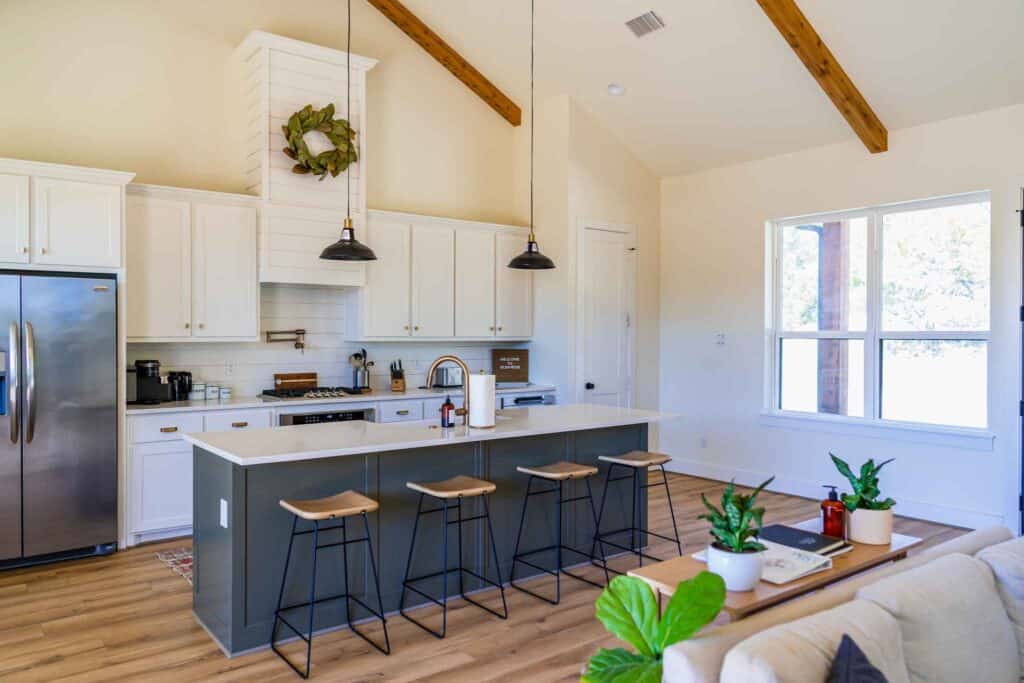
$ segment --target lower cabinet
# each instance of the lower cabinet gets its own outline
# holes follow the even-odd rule
[[[182,440],[131,445],[129,449],[131,491],[129,497],[132,502],[130,535],[136,540],[142,540],[154,532],[163,532],[167,535],[173,535],[175,531],[190,533],[192,521],[192,447]]]

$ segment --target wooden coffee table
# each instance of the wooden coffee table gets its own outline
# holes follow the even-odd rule
[[[893,533],[892,545],[885,546],[854,544],[853,550],[833,558],[833,565],[830,569],[812,574],[779,586],[761,580],[752,591],[740,592],[728,591],[723,609],[733,621],[744,618],[765,609],[825,587],[885,563],[904,559],[911,548],[920,544],[922,539]],[[692,578],[708,568],[705,563],[687,555],[629,571],[628,575],[642,579],[652,587],[661,603],[663,596],[667,597],[673,594],[678,583]],[[820,520],[811,520],[794,526],[818,531],[813,525]]]

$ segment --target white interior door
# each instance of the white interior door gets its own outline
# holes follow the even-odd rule
[[[366,276],[367,282],[365,293],[365,335],[372,337],[407,337],[411,335],[410,310],[410,279],[411,275],[410,224],[405,222],[394,222],[374,217],[368,231],[368,242],[378,259],[367,268]]]
[[[171,338],[191,336],[191,209],[190,202],[129,196],[126,203],[128,277],[131,285],[127,288],[127,337],[132,338]]]
[[[630,250],[630,237],[628,233],[587,227],[582,231],[581,264],[579,287],[582,320],[577,342],[580,386],[577,392],[583,402],[621,407],[631,407],[631,355],[630,332],[632,301],[632,258]]]
[[[193,335],[199,337],[228,338],[257,338],[259,334],[258,295],[257,213],[255,208],[249,207],[206,204],[195,204],[192,239],[193,253]]]
[[[487,337],[495,335],[495,279],[494,234],[488,231],[467,229],[456,232],[455,293],[455,336],[460,337]]]
[[[412,225],[412,311],[413,337],[452,337],[454,333],[454,280],[455,236],[453,227],[438,225]]]

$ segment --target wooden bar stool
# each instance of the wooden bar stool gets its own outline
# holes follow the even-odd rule
[[[487,496],[496,490],[496,485],[488,481],[461,475],[444,481],[427,483],[407,482],[407,487],[420,494],[400,600],[400,612],[405,618],[437,638],[445,638],[447,622],[448,574],[457,571],[459,578],[459,595],[468,602],[502,619],[508,619],[508,609],[502,582],[500,566],[493,528],[491,523]],[[417,576],[410,576],[420,517],[438,512],[442,513],[443,559],[441,571]],[[496,582],[463,566],[462,537],[462,525],[467,522],[486,520],[495,569],[498,577]],[[442,607],[442,629],[436,632],[405,612],[405,599],[407,589]],[[486,584],[499,589],[504,609],[500,613],[466,596],[463,580],[464,573]],[[458,566],[448,567],[448,526],[457,524],[458,542]],[[462,499],[481,497],[485,513],[472,517],[462,518]],[[412,584],[441,576],[442,594],[440,600],[417,588]],[[439,501],[441,506],[430,509],[423,509],[424,498],[428,496]],[[449,508],[456,511],[456,520],[449,520]]]
[[[366,513],[376,511],[379,507],[378,502],[351,490],[333,496],[311,500],[280,500],[279,505],[293,515],[293,524],[271,637],[271,646],[274,652],[303,678],[309,678],[315,607],[317,604],[341,599],[345,599],[345,617],[350,629],[371,645],[386,655],[390,655],[390,645],[381,597],[381,590]],[[312,573],[309,592],[309,601],[283,607],[282,604],[295,536],[312,534]],[[378,609],[374,610],[349,591],[347,547],[351,544],[364,542],[367,546],[373,580],[377,595]],[[340,546],[342,553],[344,593],[316,599],[317,556],[319,551]],[[276,637],[279,623],[283,624],[305,642],[307,647],[305,671],[301,670],[276,648]],[[353,601],[382,622],[384,636],[383,647],[362,633],[351,621],[351,603]],[[306,635],[284,617],[284,613],[299,608],[309,609],[308,628]],[[346,517],[362,516],[365,536],[351,540],[347,538]],[[319,534],[341,529],[341,541],[319,544]],[[312,523],[312,529],[296,531],[300,518]],[[322,528],[321,522],[339,518],[340,524]]]
[[[641,451],[634,451],[618,456],[599,456],[599,460],[610,464],[605,481],[594,543],[599,546],[606,544],[614,548],[633,553],[638,557],[641,567],[645,558],[656,562],[663,561],[643,552],[643,535],[650,535],[676,544],[678,555],[682,557],[682,549],[664,464],[671,461],[671,457],[660,453]],[[674,532],[674,539],[639,527],[638,523],[641,516],[639,490],[664,485]],[[631,505],[630,526],[601,533],[600,527],[607,501],[608,487],[611,482],[631,480]],[[663,482],[653,484],[639,481],[641,473],[647,473],[650,467],[660,467]],[[621,534],[630,532],[630,546],[626,547],[606,538]],[[613,478],[613,472],[617,469],[625,469],[631,473]],[[606,563],[606,569],[617,574],[625,573],[609,568]],[[602,558],[604,553],[602,546]]]
[[[510,586],[555,606],[560,603],[560,575],[564,574],[601,589],[604,585],[568,571],[563,568],[563,550],[595,561],[593,544],[589,553],[564,544],[562,538],[562,504],[588,500],[596,534],[598,520],[589,478],[599,473],[597,467],[563,461],[552,464],[535,467],[518,466],[516,471],[529,476],[526,492],[524,497],[519,528],[516,541],[510,578]],[[525,524],[528,504],[530,497],[555,493],[554,506],[556,537],[555,544],[520,553],[520,545]],[[554,600],[536,593],[515,583],[515,573],[517,562],[556,577],[556,594]],[[523,558],[554,550],[556,561],[554,571],[533,563]],[[586,495],[564,498],[564,488],[566,481],[583,480],[586,485]],[[554,483],[543,490],[532,491],[535,479]],[[606,583],[610,578],[601,546],[601,562],[604,567]]]

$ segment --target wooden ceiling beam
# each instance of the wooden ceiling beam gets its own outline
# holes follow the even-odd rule
[[[885,152],[888,148],[887,130],[797,5],[794,0],[756,0],[760,6],[871,153]]]
[[[517,105],[413,13],[397,0],[367,0],[371,4],[482,99],[513,126],[519,126],[521,122],[521,110]]]

